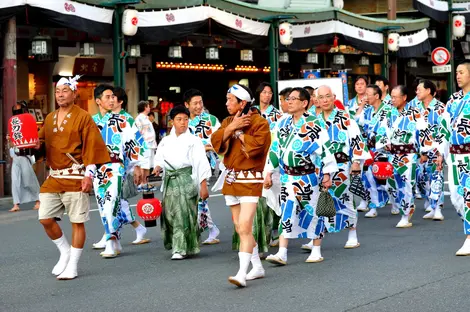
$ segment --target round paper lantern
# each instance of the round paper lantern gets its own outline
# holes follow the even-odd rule
[[[457,15],[453,17],[453,35],[458,38],[465,36],[465,30],[466,26],[465,17],[462,15]]]
[[[388,50],[391,51],[398,51],[399,47],[399,41],[400,35],[397,33],[390,33],[388,36]]]
[[[124,35],[129,36],[133,36],[137,33],[138,27],[138,11],[136,10],[131,9],[127,9],[123,11],[122,22],[122,31]]]
[[[279,25],[279,29],[280,43],[284,45],[288,45],[292,44],[293,40],[292,31],[292,26],[290,23],[284,22]]]
[[[333,5],[334,7],[339,9],[343,9],[344,5],[344,1],[342,0],[333,0]]]
[[[137,206],[137,213],[142,220],[146,221],[150,221],[155,220],[160,216],[162,211],[162,207],[160,201],[156,198],[150,198],[146,199],[142,199],[138,201]]]
[[[373,163],[372,172],[375,178],[379,180],[385,180],[392,177],[393,175],[393,165],[386,161],[378,161]]]
[[[37,143],[39,142],[37,126],[35,118],[29,113],[24,113],[26,114],[15,115],[11,117],[8,123],[9,135],[12,142],[15,147],[20,148],[31,148],[36,147]]]

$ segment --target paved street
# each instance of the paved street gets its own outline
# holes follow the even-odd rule
[[[358,230],[361,247],[353,250],[342,249],[347,237],[346,232],[328,236],[324,241],[322,251],[325,261],[317,264],[303,263],[309,254],[299,249],[302,241],[293,241],[289,249],[289,264],[285,267],[276,267],[264,262],[267,275],[265,279],[249,282],[247,289],[238,289],[227,282],[227,277],[238,270],[238,253],[231,251],[232,224],[228,209],[224,206],[223,197],[216,195],[209,200],[213,216],[221,231],[221,245],[203,246],[198,257],[181,261],[170,261],[171,253],[163,249],[159,228],[149,228],[150,244],[139,246],[129,245],[134,238],[134,232],[129,225],[123,232],[123,254],[117,259],[102,259],[90,246],[102,236],[102,229],[97,211],[91,213],[92,220],[87,224],[88,239],[79,267],[79,278],[73,281],[56,281],[50,272],[58,257],[58,251],[46,236],[36,218],[36,213],[25,205],[20,213],[8,213],[6,203],[0,207],[0,236],[1,240],[0,265],[0,311],[33,311],[37,312],[64,311],[254,311],[375,311],[452,311],[468,309],[468,280],[470,276],[470,257],[458,257],[454,255],[464,241],[462,224],[446,196],[445,222],[423,221],[423,201],[419,200],[411,229],[398,229],[394,227],[400,217],[390,215],[390,206],[380,211],[378,219],[364,219],[361,213]],[[70,241],[70,225],[66,221],[61,223]]]

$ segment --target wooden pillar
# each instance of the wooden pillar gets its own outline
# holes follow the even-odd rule
[[[6,136],[8,132],[8,122],[12,115],[12,109],[17,100],[17,61],[16,38],[16,18],[12,17],[7,23],[6,31],[4,41],[3,77],[3,114],[1,130],[1,136],[3,144],[0,144],[0,151],[1,159],[8,159],[9,151],[7,145]],[[5,194],[5,189],[10,190],[10,173],[9,166],[4,165],[2,170],[0,170],[0,195],[2,198]]]

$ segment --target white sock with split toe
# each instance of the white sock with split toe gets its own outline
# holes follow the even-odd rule
[[[282,259],[283,261],[287,261],[287,248],[285,247],[280,247],[278,253],[276,255]]]
[[[52,274],[56,275],[56,276],[61,274],[66,268],[69,261],[70,255],[70,245],[67,240],[64,234],[59,239],[53,240],[52,240],[56,245],[60,252],[60,256],[59,260],[52,270]]]
[[[321,251],[321,246],[313,246],[312,249],[311,253],[309,257],[309,258],[313,258],[315,260],[320,259],[322,258]]]
[[[249,265],[251,261],[252,255],[251,253],[241,252],[238,253],[239,257],[239,261],[240,265],[239,271],[238,271],[236,276],[235,277],[236,279],[240,279],[244,281],[246,278],[247,273]]]
[[[83,249],[79,248],[75,248],[72,246],[70,250],[70,259],[65,270],[56,278],[61,279],[72,279],[76,278],[78,274],[78,270],[77,268],[79,259],[80,259]]]
[[[253,251],[251,259],[251,263],[254,269],[263,269],[263,268],[260,257],[259,256],[259,250],[258,245],[256,245],[253,250]]]
[[[143,226],[140,224],[136,229],[135,227],[136,236],[136,240],[132,243],[136,243],[142,241],[144,239],[147,232],[147,229]]]
[[[357,233],[356,229],[351,229],[350,231],[349,229],[348,236],[348,242],[352,243],[355,242],[357,243],[358,239],[357,238]]]

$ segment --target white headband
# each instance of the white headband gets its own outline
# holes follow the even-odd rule
[[[239,85],[237,84],[235,84],[229,89],[227,93],[233,94],[236,97],[241,100],[244,100],[248,102],[249,103],[253,102],[253,100],[250,95],[248,91]]]
[[[71,78],[67,78],[63,77],[58,81],[56,86],[66,85],[70,87],[71,90],[76,91],[77,89],[78,80],[81,76],[79,75],[74,76],[76,77]]]

